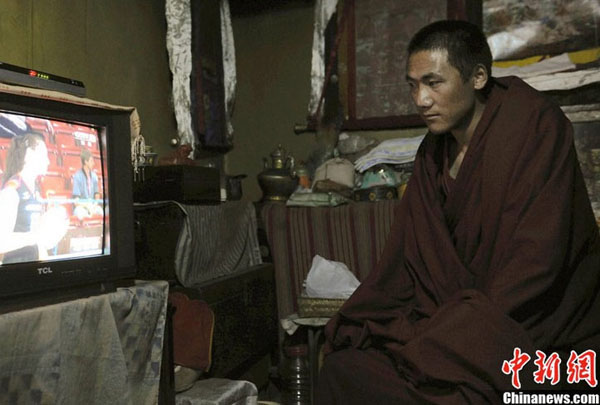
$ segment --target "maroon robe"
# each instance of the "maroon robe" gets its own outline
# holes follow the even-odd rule
[[[415,167],[380,262],[326,327],[327,354],[317,389],[318,404],[391,403],[499,403],[503,391],[513,390],[511,376],[501,373],[502,361],[512,359],[515,346],[532,356],[526,368],[519,373],[523,389],[547,389],[551,383],[535,384],[533,378],[535,351],[558,352],[562,358],[561,383],[566,382],[565,366],[570,351],[600,350],[600,239],[573,144],[573,128],[560,109],[517,77],[496,80],[455,181],[447,178],[447,142],[453,142],[451,135],[427,135],[418,152]],[[565,388],[586,388],[586,383]]]

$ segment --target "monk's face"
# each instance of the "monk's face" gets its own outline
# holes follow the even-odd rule
[[[471,79],[464,81],[460,75],[459,71],[448,62],[447,51],[443,50],[433,50],[429,51],[418,51],[410,56],[407,65],[407,74],[406,78],[409,85],[412,99],[419,112],[431,133],[438,134],[466,130],[472,118],[476,100],[476,89]]]

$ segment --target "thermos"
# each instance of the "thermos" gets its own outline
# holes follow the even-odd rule
[[[306,344],[300,344],[292,346],[286,346],[284,350],[285,356],[282,366],[281,372],[283,385],[282,399],[283,405],[310,405],[311,399],[310,372],[308,358],[308,348]]]

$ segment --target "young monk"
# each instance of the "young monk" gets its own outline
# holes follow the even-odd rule
[[[319,379],[316,395],[318,404],[482,404],[502,402],[503,392],[515,390],[517,381],[521,389],[591,389],[594,382],[589,370],[585,379],[567,380],[570,355],[600,350],[600,238],[573,144],[573,127],[558,107],[517,77],[491,78],[492,56],[484,35],[477,26],[462,21],[440,21],[424,27],[413,37],[408,48],[406,77],[414,103],[429,131],[418,152],[414,172],[404,196],[381,261],[326,327],[326,356]],[[550,379],[551,373],[535,378],[537,350],[549,358],[554,352],[562,361],[556,386]],[[521,370],[520,353],[530,357]]]

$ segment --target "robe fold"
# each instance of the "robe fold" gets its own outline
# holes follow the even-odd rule
[[[380,262],[326,327],[326,358],[317,389],[318,404],[389,403],[499,403],[502,392],[513,390],[512,377],[500,371],[504,360],[511,360],[516,346],[532,358],[520,374],[522,389],[549,389],[551,383],[535,384],[532,374],[536,350],[559,353],[564,367],[570,351],[600,350],[600,238],[574,148],[572,126],[560,109],[517,77],[496,79],[456,179],[445,182],[448,142],[454,142],[451,134],[427,134],[418,151],[415,167]],[[585,384],[566,386],[562,388],[587,388]],[[561,382],[567,380],[563,366]]]

